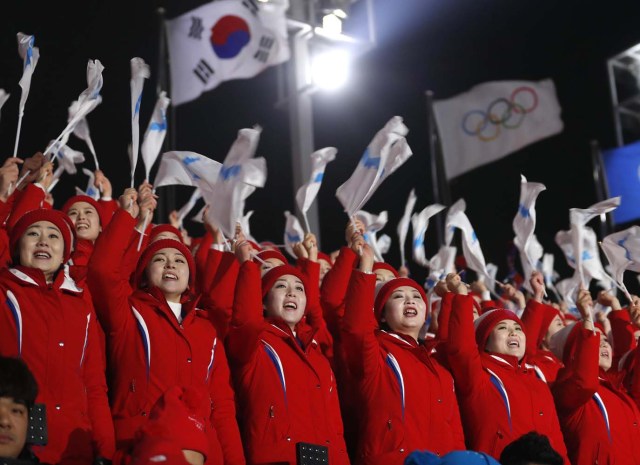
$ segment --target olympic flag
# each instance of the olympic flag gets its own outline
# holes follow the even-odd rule
[[[194,100],[204,92],[214,88],[224,81],[234,79],[251,78],[270,66],[279,64],[289,59],[289,53],[285,13],[288,8],[288,0],[273,0],[267,3],[258,2],[254,0],[216,0],[199,7],[166,22],[170,63],[170,69],[172,86],[171,97],[174,106]]]
[[[448,99],[434,102],[433,108],[440,136],[447,179],[453,178],[473,169],[497,160],[538,140],[560,133],[564,127],[560,117],[561,109],[557,98],[553,80],[548,79],[540,81],[492,81],[475,86],[468,91]]]

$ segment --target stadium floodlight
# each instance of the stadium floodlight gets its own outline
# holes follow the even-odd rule
[[[311,68],[313,83],[318,87],[325,90],[336,90],[344,86],[349,79],[350,69],[350,58],[349,54],[346,50],[337,48],[327,49],[314,55],[312,59]]]

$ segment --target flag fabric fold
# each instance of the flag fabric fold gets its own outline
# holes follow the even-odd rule
[[[295,244],[304,241],[304,232],[297,217],[288,211],[283,212],[286,220],[284,234],[284,238],[285,250],[294,258],[296,258],[293,248]]]
[[[374,253],[375,260],[380,262],[384,260],[382,256],[383,252],[379,248],[379,244],[377,236],[377,232],[383,229],[388,221],[388,211],[383,211],[376,215],[372,214],[363,210],[359,210],[354,215],[356,219],[360,220],[363,224],[365,229],[364,234],[364,238],[367,243],[372,249]],[[383,242],[381,245],[385,245]]]
[[[21,97],[19,105],[19,117],[23,116],[26,103],[29,94],[31,83],[33,73],[39,60],[39,48],[34,46],[35,37],[19,32],[17,33],[18,49],[19,56],[23,59],[23,73],[19,83],[21,90]]]
[[[433,288],[438,281],[444,279],[448,273],[455,272],[455,259],[457,251],[456,247],[443,245],[433,257],[428,261],[429,273],[425,284],[429,289]]]
[[[448,99],[434,101],[433,108],[441,142],[447,179],[453,178],[466,172],[504,157],[534,142],[561,132],[564,127],[560,116],[561,111],[553,81],[549,79],[538,81],[491,81],[474,86],[469,90]]]
[[[166,21],[166,27],[172,87],[171,98],[175,106],[194,100],[204,92],[214,89],[224,81],[254,77],[267,68],[287,61],[290,55],[287,35],[286,12],[289,6],[288,0],[273,0],[267,3],[250,0],[220,0],[207,3],[171,20]]]
[[[556,232],[555,241],[563,252],[569,266],[576,270],[576,274],[580,279],[584,288],[588,288],[592,279],[606,283],[610,283],[612,279],[606,272],[600,259],[599,251],[596,234],[592,228],[584,226],[574,226],[582,229],[580,236],[581,242],[579,249],[575,247],[575,234],[573,230]]]
[[[211,190],[216,182],[220,171],[222,167],[222,164],[203,155],[189,151],[170,151],[162,154],[160,164],[154,180],[154,187],[159,187],[169,185],[182,185],[198,187],[204,190]]]
[[[425,235],[429,225],[430,218],[446,208],[444,205],[437,204],[433,204],[426,207],[419,213],[414,213],[411,217],[411,221],[413,233],[412,250],[412,257],[415,262],[424,267],[429,267],[429,261],[426,257],[426,252],[424,247]]]
[[[336,196],[343,206],[345,211],[349,217],[362,208],[384,180],[401,166],[412,154],[405,137],[409,129],[404,125],[401,117],[393,116],[382,129],[378,131],[364,153],[349,179],[337,189]]]
[[[401,266],[406,266],[405,249],[405,244],[411,219],[411,217],[417,198],[415,193],[415,189],[412,189],[408,196],[403,215],[397,225],[397,231],[399,242],[401,261]]]
[[[150,68],[141,57],[135,57],[130,60],[131,76],[130,82],[131,100],[131,113],[132,141],[130,157],[131,177],[131,185],[133,188],[134,182],[135,172],[137,164],[139,151],[139,127],[140,109],[144,84],[144,80],[150,78]]]
[[[299,188],[296,195],[296,201],[301,213],[306,214],[318,194],[323,179],[326,166],[328,163],[334,160],[337,153],[337,149],[333,147],[327,147],[316,151],[311,154],[312,168],[310,177],[307,183]]]
[[[140,150],[145,167],[145,179],[149,180],[151,170],[159,154],[163,144],[167,130],[167,122],[166,111],[170,103],[170,99],[166,97],[166,92],[162,91],[158,97],[153,113],[146,130]]]
[[[462,233],[462,249],[464,257],[468,267],[477,273],[478,277],[483,276],[487,278],[491,281],[491,276],[486,267],[485,259],[477,236],[464,210],[458,210],[447,216],[445,227],[449,230],[452,228],[460,229]]]
[[[177,221],[182,228],[184,220],[189,213],[195,206],[195,205],[200,198],[202,198],[202,193],[200,189],[196,188],[192,193],[189,199],[177,212]]]
[[[10,96],[11,95],[4,90],[5,89],[0,89],[0,111]]]

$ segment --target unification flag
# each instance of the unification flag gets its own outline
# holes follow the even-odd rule
[[[399,239],[400,250],[401,258],[401,266],[405,266],[406,262],[405,255],[405,243],[411,219],[411,217],[417,198],[415,193],[415,189],[412,189],[408,197],[405,207],[404,213],[397,226],[397,232]]]
[[[337,149],[333,147],[327,147],[316,151],[311,154],[312,168],[311,174],[308,182],[299,188],[296,195],[296,201],[299,208],[303,214],[307,212],[318,194],[324,176],[324,172],[327,164],[335,159]]]
[[[425,267],[429,267],[429,260],[426,259],[426,254],[424,246],[426,232],[428,228],[430,218],[441,211],[446,208],[444,205],[437,204],[433,204],[426,207],[419,213],[414,213],[411,217],[411,222],[413,231],[412,254],[413,260],[420,265]]]
[[[222,164],[203,155],[194,152],[186,151],[170,151],[162,154],[160,164],[153,185],[157,187],[169,185],[182,185],[199,187],[204,191],[211,190],[217,179],[222,166]]]
[[[384,242],[380,243],[377,237],[377,232],[383,229],[388,221],[388,215],[387,211],[382,211],[378,216],[362,210],[358,210],[354,216],[363,223],[365,229],[364,234],[364,238],[374,252],[375,260],[380,262],[384,260],[382,256],[384,252],[380,250],[379,245],[385,246]]]
[[[22,117],[24,113],[24,108],[29,94],[32,76],[39,59],[39,48],[34,47],[34,36],[24,34],[18,31],[17,35],[18,45],[18,52],[23,61],[23,74],[19,82],[19,84],[22,90],[19,106],[19,116]]]
[[[429,268],[429,274],[425,284],[430,290],[440,280],[445,278],[448,273],[455,272],[455,259],[457,251],[456,247],[442,245],[437,254],[430,259],[428,264]]]
[[[159,155],[167,130],[167,123],[166,110],[169,105],[170,99],[166,97],[166,92],[162,91],[158,97],[153,113],[146,131],[143,140],[140,150],[145,167],[145,179],[149,179],[151,169]]]
[[[602,156],[609,195],[614,196],[620,196],[622,200],[621,204],[613,213],[613,220],[615,224],[620,224],[632,221],[640,218],[640,141],[621,147],[602,151]]]
[[[609,284],[612,279],[606,272],[600,259],[596,233],[589,227],[581,226],[582,231],[580,235],[581,241],[580,247],[576,249],[574,242],[575,236],[573,229],[568,231],[560,231],[556,233],[555,240],[556,244],[561,248],[569,265],[576,270],[575,275],[582,280],[583,287],[587,288],[592,279]]]
[[[174,105],[178,105],[194,100],[204,92],[215,88],[223,81],[254,77],[268,67],[287,61],[290,55],[285,14],[289,6],[288,0],[273,0],[267,3],[251,0],[219,0],[208,3],[166,22],[172,87],[171,97]]]
[[[4,90],[5,89],[0,89],[0,110],[10,96],[11,95]]]
[[[144,84],[144,79],[150,78],[150,68],[141,57],[135,57],[130,60],[131,76],[130,82],[131,98],[132,146],[131,144],[132,149],[130,153],[131,179],[131,187],[133,187],[136,167],[138,159],[139,147],[139,123],[141,102]]]
[[[302,242],[304,239],[304,232],[297,217],[289,212],[290,211],[285,211],[284,213],[286,220],[284,235],[284,242],[286,251],[293,257],[296,258],[293,248],[296,244]]]
[[[457,228],[461,230],[462,234],[462,249],[464,257],[468,267],[476,272],[479,277],[483,276],[487,278],[491,281],[491,276],[487,268],[484,256],[477,236],[466,214],[463,210],[459,210],[447,216],[446,227],[448,231],[452,228]]]
[[[605,237],[602,242],[604,244],[609,243],[621,248],[624,256],[630,261],[627,267],[629,270],[640,273],[640,226],[633,226],[621,231],[613,233]]]
[[[453,178],[473,169],[497,160],[534,142],[561,132],[564,126],[560,117],[561,111],[553,81],[547,79],[540,81],[491,81],[474,86],[468,91],[451,98],[434,102],[433,107],[441,142],[447,179]]]

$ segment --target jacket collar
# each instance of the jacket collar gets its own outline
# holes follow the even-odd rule
[[[148,288],[136,290],[133,295],[134,297],[139,298],[145,301],[149,304],[159,309],[168,316],[169,316],[171,321],[175,321],[178,324],[174,314],[171,310],[163,293],[158,287],[153,286]],[[199,298],[187,291],[181,297],[183,324],[189,319],[195,317],[195,311]]]
[[[274,328],[274,332],[284,337],[288,336],[294,339],[296,338],[301,341],[305,350],[310,344],[314,342],[314,336],[316,331],[302,320],[295,326],[295,335],[287,323],[283,319],[271,317],[266,317],[265,320],[270,326]]]
[[[395,340],[398,344],[413,348],[417,348],[420,344],[412,337],[408,335],[402,333],[398,333],[393,331],[379,330],[382,333],[389,336]]]
[[[29,267],[18,265],[8,270],[14,280],[22,284],[26,284],[38,287],[45,288],[50,287],[46,280],[44,274],[41,270]],[[51,285],[52,288],[62,290],[76,294],[82,294],[84,289],[81,289],[70,275],[68,265],[64,265],[62,269],[57,272]]]

